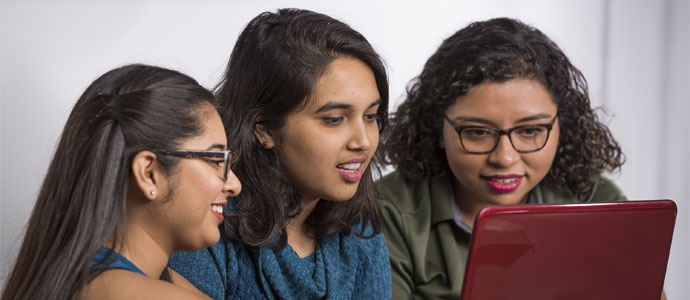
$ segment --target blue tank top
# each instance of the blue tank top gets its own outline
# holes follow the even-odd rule
[[[106,270],[117,269],[123,269],[142,274],[142,275],[146,276],[146,274],[130,261],[126,258],[118,253],[109,248],[105,247],[101,247],[97,252],[93,258],[91,262],[92,266],[97,264],[101,260],[108,255],[110,255],[110,258],[107,262],[105,268]]]

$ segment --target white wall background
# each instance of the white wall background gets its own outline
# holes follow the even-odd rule
[[[406,1],[262,1],[189,1],[171,0],[127,1],[74,1],[0,0],[0,261],[0,283],[4,280],[15,258],[24,229],[57,140],[72,105],[90,82],[107,70],[126,63],[137,62],[156,64],[186,72],[211,89],[221,75],[237,35],[248,21],[260,12],[281,7],[300,7],[328,14],[344,21],[365,35],[389,64],[392,109],[403,96],[405,84],[421,71],[423,64],[444,38],[473,21],[502,16],[518,18],[539,28],[557,42],[588,79],[593,105],[607,107],[611,115],[602,115],[623,147],[627,160],[620,175],[613,177],[630,199],[669,198],[675,200],[679,210],[665,286],[669,299],[690,299],[690,124],[688,120],[690,97],[689,0],[650,0]]]

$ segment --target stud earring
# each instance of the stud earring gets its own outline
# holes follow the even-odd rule
[[[264,148],[268,147],[268,142],[267,140],[263,140],[262,143],[262,145]]]
[[[151,196],[155,196],[156,194],[155,190],[151,190],[150,192]]]

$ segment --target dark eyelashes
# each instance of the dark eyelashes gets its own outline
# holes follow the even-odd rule
[[[329,117],[325,118],[322,118],[322,120],[326,125],[333,126],[337,125],[342,122],[342,120],[345,118],[341,117]]]
[[[323,123],[329,126],[335,126],[341,123],[346,118],[342,117],[323,117],[321,119]],[[377,122],[380,120],[380,116],[376,113],[372,114],[366,114],[363,116],[366,121],[371,122]]]

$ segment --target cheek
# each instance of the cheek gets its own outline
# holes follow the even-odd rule
[[[457,132],[449,125],[444,123],[442,127],[441,134],[441,144],[447,149],[453,149],[457,148],[458,150],[462,148]]]
[[[195,173],[182,179],[184,182],[186,193],[184,194],[186,199],[180,199],[187,202],[189,206],[198,209],[206,209],[218,194],[222,193],[222,181],[217,179],[218,175],[209,170],[204,170],[203,166],[199,166]]]
[[[444,141],[446,158],[450,168],[455,178],[459,179],[471,176],[470,174],[477,171],[477,164],[476,160],[478,156],[464,153],[460,142],[452,138],[445,138]]]
[[[380,135],[379,134],[378,126],[374,126],[374,127],[369,129],[369,133],[368,134],[370,141],[371,145],[370,149],[371,149],[370,153],[374,153],[378,147]]]
[[[486,155],[481,155],[467,154],[464,150],[455,130],[448,126],[444,125],[442,140],[444,145],[446,158],[452,173],[456,180],[463,182],[468,182],[477,178],[480,170],[486,164]]]
[[[321,139],[315,136],[310,136],[292,140],[290,144],[285,146],[281,150],[283,154],[281,157],[285,165],[295,168],[312,168],[319,165],[324,160],[328,157],[331,152],[329,147],[331,145],[330,141]]]
[[[535,173],[539,175],[540,181],[548,173],[552,165],[555,158],[558,147],[558,134],[549,138],[546,146],[540,151],[531,154],[535,155],[529,155],[523,156],[523,160],[530,166]]]
[[[298,136],[286,136],[283,140],[287,142],[282,144],[279,150],[280,156],[280,163],[284,166],[289,180],[300,189],[306,188],[316,182],[323,176],[324,168],[331,165],[331,158],[334,153],[330,147],[333,141],[325,140],[317,135],[302,135]]]
[[[443,146],[447,160],[452,169],[456,169],[463,164],[463,157],[462,146],[453,129],[449,129],[448,126],[444,126],[442,131],[441,142]]]
[[[321,134],[317,131],[309,127],[304,126],[298,126],[294,125],[283,129],[279,139],[281,142],[277,149],[281,155],[282,159],[289,163],[293,163],[301,158],[318,156],[324,146],[329,144],[329,141]],[[303,164],[305,162],[301,159]]]
[[[549,137],[545,151],[545,155],[544,159],[548,162],[548,169],[551,166],[555,158],[556,154],[558,150],[560,137],[560,131],[559,124],[555,122],[555,125]]]
[[[458,149],[450,149],[446,146],[446,156],[451,170],[455,178],[459,179],[466,178],[464,179],[476,177],[472,174],[478,174],[481,162],[477,162],[477,159],[481,156],[464,154]]]

